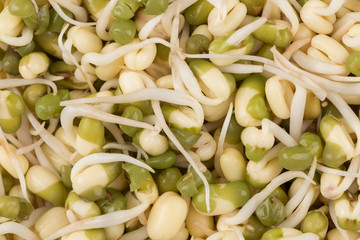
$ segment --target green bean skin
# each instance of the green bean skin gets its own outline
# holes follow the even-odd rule
[[[177,157],[176,159],[176,154],[172,151],[167,151],[164,153],[156,156],[152,156],[147,160],[147,164],[151,167],[155,169],[166,169],[171,167],[175,164]]]
[[[326,143],[323,151],[322,160],[324,163],[326,165],[330,167],[338,167],[342,165],[347,159],[346,160],[346,156],[341,146],[335,143],[329,142],[327,143]]]
[[[260,222],[266,226],[272,226],[277,225],[282,222],[285,218],[285,205],[288,199],[286,193],[280,188],[278,188],[270,194],[257,208],[255,213]]]
[[[241,137],[241,133],[244,128],[238,124],[236,120],[235,115],[232,115],[230,121],[228,129],[226,134],[225,141],[227,143],[232,144],[236,144],[240,143],[241,140],[240,135]]]
[[[156,56],[162,60],[167,61],[168,61],[170,52],[170,48],[161,44],[156,44],[157,48],[157,53],[156,53],[157,55]]]
[[[247,183],[240,180],[232,182],[223,184],[210,184],[210,212],[206,212],[205,195],[205,190],[204,185],[200,187],[198,192],[192,199],[193,204],[196,209],[201,212],[208,215],[215,215],[227,213],[233,210],[242,206],[250,199],[251,195],[250,189]],[[229,202],[229,206],[224,207],[217,203],[219,201],[225,201]]]
[[[281,150],[278,155],[278,159],[281,166],[282,166],[286,169],[294,171],[298,171],[307,169],[311,164],[313,160],[314,156],[311,153],[309,149],[302,146],[298,146],[296,147],[286,147]]]
[[[354,207],[355,207],[358,200],[357,194],[354,194],[347,191],[339,198],[335,200],[334,201],[334,207],[335,213],[338,223],[341,228],[345,230],[358,231],[360,230],[360,222],[358,219],[358,215],[354,214]]]
[[[57,94],[55,95],[51,93],[44,96],[39,99],[35,104],[35,111],[38,117],[43,120],[47,120],[51,118],[58,117],[63,107],[60,106],[60,102],[65,100],[69,100],[70,98],[69,91],[67,90],[59,90]]]
[[[126,172],[126,174],[130,181],[130,189],[133,191],[137,190],[145,181],[149,174],[148,170],[145,169],[135,165],[126,163],[128,164],[126,164],[121,165]]]
[[[107,5],[108,1],[106,0],[84,0],[83,2],[86,8],[90,13],[90,14],[95,15],[99,12]]]
[[[24,101],[29,109],[33,111],[35,110],[35,105],[38,100],[47,93],[47,87],[46,85],[38,84],[34,84],[29,86],[24,90],[23,97]]]
[[[61,59],[62,57],[62,52],[58,44],[57,40],[59,36],[59,34],[54,32],[48,31],[46,31],[41,34],[35,35],[35,37],[36,41],[41,48],[47,53],[51,55]]]
[[[143,115],[142,111],[138,108],[134,106],[129,106],[125,108],[123,113],[122,116],[123,117],[138,121],[142,121],[143,117]],[[128,135],[132,137],[137,133],[138,129],[139,128],[124,125],[120,125],[120,128]]]
[[[346,61],[346,66],[349,71],[353,74],[357,76],[360,76],[360,51],[355,51],[351,53],[350,54]]]
[[[211,4],[206,0],[200,0],[198,1],[186,9],[184,14],[186,21],[187,22],[192,25],[200,25],[206,23],[207,21],[208,16],[212,9],[214,8],[212,4]]]
[[[52,7],[49,12],[49,23],[47,29],[49,31],[55,33],[60,33],[63,26],[65,22]],[[70,18],[74,18],[72,13],[67,9],[63,8],[61,8],[65,14],[66,15]],[[42,33],[37,33],[40,34]],[[85,0],[84,2],[86,2]]]
[[[19,75],[19,64],[21,57],[21,56],[10,48],[8,48],[5,52],[5,53],[2,60],[2,66],[5,72],[11,75]]]
[[[259,14],[264,6],[265,0],[240,0],[240,2],[244,3],[247,9],[247,14],[254,16],[260,15]]]
[[[34,51],[36,46],[34,41],[31,41],[31,42],[23,46],[16,48],[15,51],[22,57],[29,54],[30,53]]]
[[[167,9],[169,2],[169,0],[143,0],[143,1],[145,8],[145,13],[151,15],[158,15],[162,13]]]
[[[186,43],[186,47],[185,52],[191,54],[196,54],[207,53],[210,45],[210,39],[203,35],[197,34],[190,36]]]
[[[283,28],[271,23],[265,23],[264,25],[259,28],[254,32],[253,31],[253,35],[256,39],[260,40],[265,43],[279,47],[285,47],[290,44],[293,38],[291,31],[287,28]]]
[[[70,165],[63,165],[62,164],[60,173],[61,177],[61,181],[64,185],[66,188],[70,189],[72,188],[71,175],[72,166]]]
[[[173,133],[185,150],[189,150],[197,141],[200,138],[201,134],[197,134],[184,130],[176,128],[170,128]],[[174,149],[174,150],[178,150],[175,145],[174,146],[172,142],[170,142],[170,147]]]
[[[194,170],[193,168],[190,168],[190,171],[183,175],[178,181],[176,186],[179,192],[183,195],[187,197],[191,197],[198,193],[198,188],[203,184],[200,178]],[[207,170],[207,171],[203,173],[205,177],[209,183],[214,183],[214,178],[212,174]]]
[[[163,170],[159,173],[155,179],[159,190],[160,195],[161,194],[166,192],[169,191],[177,192],[177,183],[181,177],[182,175],[179,169],[175,167],[171,167]]]
[[[114,189],[110,188],[108,188],[107,191],[109,195],[110,196],[105,199],[100,200],[96,203],[98,204],[100,208],[102,213],[104,214],[113,212],[126,209],[127,205],[127,198],[120,192]]]
[[[127,44],[131,42],[134,39],[136,31],[136,27],[135,22],[131,20],[126,20],[120,19],[115,21],[112,25],[110,29],[110,34],[114,39],[114,40],[120,44]]]
[[[18,215],[20,212],[20,205],[16,198],[4,195],[2,196],[0,196],[0,216],[12,219],[15,219]]]
[[[12,15],[17,16],[21,18],[25,18],[29,17],[35,13],[36,13],[35,8],[33,4],[30,0],[11,0],[9,4],[9,11]]]
[[[299,140],[299,145],[301,145],[309,149],[312,155],[317,157],[317,159],[320,159],[322,155],[323,151],[323,144],[321,138],[316,134],[310,132],[306,132],[302,134]]]
[[[138,10],[138,8],[142,6],[142,2],[141,1],[121,0],[117,2],[117,3],[113,9],[112,12],[112,16],[116,18],[117,19],[122,19],[127,20],[132,18],[137,10]]]
[[[244,230],[243,235],[246,240],[259,240],[266,230],[266,228],[253,214],[244,224]]]
[[[316,234],[321,238],[319,239],[324,239],[329,225],[328,219],[324,213],[319,210],[315,210],[308,213],[304,219],[301,224],[301,231],[305,233],[307,232],[311,232]]]

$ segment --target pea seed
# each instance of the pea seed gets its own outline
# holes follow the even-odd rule
[[[24,101],[29,108],[30,110],[34,111],[36,102],[43,96],[45,95],[47,91],[47,87],[46,85],[38,84],[34,84],[29,86],[25,89],[25,90],[23,94]]]
[[[136,26],[133,20],[126,20],[120,19],[115,21],[112,25],[110,29],[110,34],[113,38],[114,40],[120,44],[127,44],[131,42],[134,39],[136,31]]]
[[[21,56],[10,48],[9,47],[6,51],[2,60],[2,66],[5,72],[11,75],[19,75],[19,64],[21,57]]]
[[[206,36],[198,34],[196,34],[191,36],[190,36],[186,43],[186,47],[185,52],[191,54],[196,54],[207,53],[210,45],[210,38],[209,40]]]
[[[160,172],[156,179],[156,181],[159,191],[160,194],[170,191],[176,192],[178,191],[176,185],[178,181],[181,177],[182,175],[179,169],[174,167],[166,169],[165,169]]]
[[[162,13],[167,9],[169,2],[169,0],[143,0],[145,8],[145,13],[151,15],[158,15]]]
[[[285,168],[286,169],[294,171],[304,170],[308,168],[311,164],[313,160],[313,155],[312,155],[310,150],[309,149],[302,146],[298,146],[296,147],[286,147],[281,150],[280,151],[278,155],[278,160],[281,166]]]
[[[155,156],[149,157],[148,161],[147,159],[147,164],[151,167],[155,169],[165,169],[169,168],[175,164],[176,160],[176,155],[174,152],[170,151],[166,151],[165,153]]]
[[[142,111],[138,108],[134,106],[129,106],[125,108],[123,113],[122,116],[123,117],[138,121],[142,121],[143,117],[143,115]],[[120,125],[120,128],[128,135],[132,137],[135,135],[138,130],[138,128],[124,125]]]
[[[212,4],[211,4],[206,0],[199,0],[185,10],[185,14],[184,14],[186,22],[187,22],[192,25],[198,25],[206,23],[207,21],[208,16],[212,9],[214,8]]]
[[[20,18],[24,18],[29,17],[35,13],[36,13],[35,8],[32,2],[28,0],[11,0],[8,7],[9,11],[12,15],[20,17]]]

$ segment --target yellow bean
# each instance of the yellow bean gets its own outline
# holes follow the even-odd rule
[[[160,196],[153,206],[150,212],[148,220],[147,230],[150,238],[154,240],[169,240],[174,238],[179,231],[183,224],[185,220],[187,215],[188,207],[186,201],[177,194],[173,192],[166,192]]]

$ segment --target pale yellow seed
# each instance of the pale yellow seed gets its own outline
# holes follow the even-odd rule
[[[154,156],[159,155],[163,153],[167,150],[169,146],[168,139],[164,136],[154,131],[146,129],[144,129],[141,133],[139,139],[140,146],[149,154]]]
[[[100,79],[105,81],[114,79],[119,73],[121,69],[121,68],[124,64],[124,60],[122,56],[111,63],[107,65],[103,66],[96,66],[96,71],[95,69],[96,74]],[[100,52],[102,54],[108,53],[113,51],[120,47],[121,47],[121,45],[117,43],[110,43],[103,47]]]
[[[143,70],[150,66],[153,62],[156,56],[157,48],[156,49],[156,44],[149,44],[141,49],[130,52],[124,55],[124,60],[125,64],[129,69],[134,70]],[[140,39],[135,39],[130,43],[138,43]]]
[[[202,229],[207,228],[207,229],[214,230],[214,221],[213,217],[204,215],[199,212],[190,204],[189,211],[185,222],[186,224],[186,228],[188,229],[191,236],[196,237],[206,238],[207,237],[205,233],[204,233]]]
[[[229,147],[224,150],[220,157],[220,162],[221,168],[225,178],[229,181],[245,180],[245,175],[247,162],[244,158],[240,151],[234,148]]]
[[[210,13],[208,17],[208,28],[210,33],[215,37],[221,36],[234,30],[239,26],[244,19],[246,15],[247,11],[245,4],[242,3],[237,0],[227,0],[226,3],[227,14],[225,18],[226,19],[220,19],[219,14],[220,14],[217,8],[214,8]]]
[[[150,212],[148,220],[147,231],[151,239],[156,240],[168,240],[173,239],[183,225],[187,215],[187,209],[188,209],[186,201],[177,194],[173,192],[166,192],[160,196],[153,206]]]
[[[123,234],[125,229],[124,224],[119,224],[117,225],[116,225],[105,228],[106,238],[106,240],[118,240]]]
[[[70,224],[67,218],[65,208],[61,207],[53,207],[42,215],[36,222],[35,224],[35,228],[36,232],[40,235],[41,239],[44,239],[53,233],[62,228]]]
[[[51,171],[39,165],[33,165],[28,171],[25,177],[26,182],[28,189],[32,192],[36,194],[37,193],[47,189],[50,186],[60,181]],[[46,181],[39,181],[39,179],[45,180],[46,178]]]

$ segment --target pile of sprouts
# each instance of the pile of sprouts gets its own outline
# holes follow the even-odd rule
[[[124,239],[146,240],[254,240],[258,239],[295,240],[354,240],[360,238],[360,65],[360,1],[354,0],[0,0],[0,240],[71,240]]]

